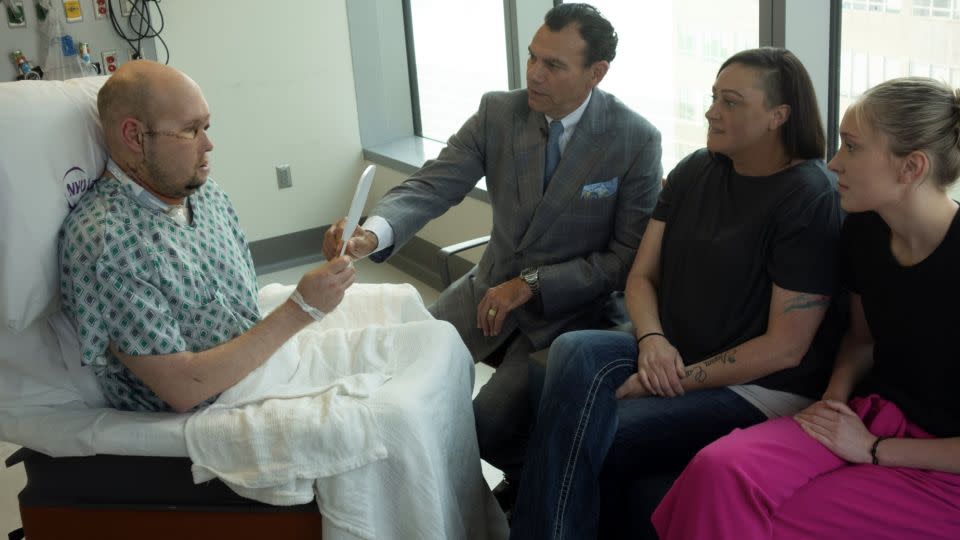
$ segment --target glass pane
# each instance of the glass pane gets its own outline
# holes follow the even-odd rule
[[[847,51],[842,51],[840,58],[840,75],[839,92],[841,96],[849,96],[852,90],[851,71],[850,65],[852,61],[850,53]]]
[[[931,0],[913,0],[913,14],[916,16],[930,16],[930,10]]]
[[[867,78],[867,54],[863,53],[854,53],[853,58],[853,95],[861,95],[869,86]]]
[[[841,114],[867,88],[888,79],[901,76],[930,76],[950,82],[955,71],[960,70],[960,21],[930,17],[929,7],[937,9],[951,9],[955,2],[948,0],[912,0],[913,10],[877,12],[862,11],[843,8],[842,15],[841,57],[854,59],[851,63],[841,61],[840,81],[853,80],[851,95],[841,91],[840,104]],[[887,6],[894,5],[899,8],[901,3],[887,0]]]
[[[422,131],[424,137],[445,141],[477,110],[483,92],[508,89],[508,77],[503,0],[410,0]]]
[[[930,64],[921,62],[910,61],[910,69],[909,74],[910,76],[925,77],[930,77]]]
[[[886,80],[884,68],[885,62],[885,57],[881,55],[870,55],[869,60],[869,85],[874,86]]]
[[[932,65],[931,72],[930,76],[935,79],[949,84],[951,80],[950,75],[950,67],[941,65]]]
[[[951,0],[914,0],[906,2],[887,0],[885,12],[850,10],[845,3],[842,12],[841,58],[853,58],[851,63],[840,61],[840,81],[852,80],[851,93],[840,92],[839,107],[841,115],[868,88],[884,80],[907,75],[933,77],[957,86],[960,81],[960,22],[945,13],[956,10],[958,2]],[[883,66],[881,79],[878,71]],[[899,12],[889,8],[894,6]],[[860,73],[861,68],[868,73]]]
[[[682,157],[705,145],[706,126],[704,114],[710,102],[711,88],[720,64],[735,52],[758,46],[759,26],[759,0],[728,0],[721,2],[705,2],[701,0],[665,0],[655,1],[594,0],[589,2],[611,21],[620,38],[616,56],[600,88],[613,94],[656,126],[662,132],[663,168],[668,173]]]

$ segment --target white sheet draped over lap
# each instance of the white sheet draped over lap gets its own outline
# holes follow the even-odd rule
[[[505,538],[506,523],[482,477],[472,410],[473,360],[453,326],[431,318],[415,289],[408,285],[353,285],[338,308],[291,339],[263,365],[225,393],[213,405],[192,415],[186,423],[186,441],[196,483],[218,478],[242,496],[277,505],[305,504],[315,496],[324,520],[324,538]],[[285,301],[294,287],[271,285],[260,291],[264,313]]]

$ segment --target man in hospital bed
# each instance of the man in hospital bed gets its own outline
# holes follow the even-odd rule
[[[59,238],[62,308],[77,328],[84,365],[92,365],[106,400],[117,410],[196,412],[186,425],[195,481],[218,477],[242,495],[275,504],[295,504],[315,494],[325,517],[357,537],[406,537],[495,536],[502,523],[480,474],[478,451],[471,430],[472,359],[450,325],[431,319],[410,287],[367,287],[339,306],[355,276],[348,257],[340,257],[306,273],[292,292],[276,287],[265,291],[266,302],[276,307],[262,319],[255,272],[238,217],[224,191],[209,178],[210,112],[197,83],[173,68],[146,60],[126,63],[102,86],[97,103],[110,157],[106,172],[66,218]],[[441,374],[422,398],[390,390],[386,381],[414,375],[422,382],[425,371]]]

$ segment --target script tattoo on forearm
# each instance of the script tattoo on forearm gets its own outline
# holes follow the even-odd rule
[[[701,383],[707,379],[707,371],[703,368],[717,363],[724,364],[732,364],[736,362],[736,348],[723,352],[693,366],[685,368],[685,373],[687,377],[692,377],[696,382]]]
[[[797,310],[824,307],[828,306],[830,302],[830,297],[823,295],[810,295],[803,293],[801,293],[796,296],[786,301],[784,308],[784,313]]]

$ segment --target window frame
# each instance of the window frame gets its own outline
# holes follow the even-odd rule
[[[406,48],[409,67],[409,79],[413,135],[422,138],[430,138],[423,135],[422,122],[422,106],[420,100],[418,73],[416,60],[415,41],[413,26],[413,19],[412,0],[401,0],[403,15],[403,22]],[[506,42],[505,52],[507,69],[508,89],[513,90],[521,88],[519,53],[520,49],[517,37],[517,0],[503,0],[504,30]],[[558,5],[560,0],[552,0],[554,5]]]
[[[344,0],[347,8],[363,157],[367,160],[384,165],[404,174],[413,173],[443,148],[444,143],[421,137],[416,80],[416,52],[408,32],[410,25],[409,0]],[[828,136],[828,160],[836,149],[838,137],[836,133],[839,116],[840,19],[842,0],[823,0],[797,3],[784,0],[759,0],[760,31],[759,44],[793,49],[811,72],[820,102],[820,106]],[[541,24],[545,11],[560,4],[560,0],[503,0],[505,18],[510,88],[524,88],[526,45]],[[489,200],[482,185],[470,195],[483,200]],[[788,18],[792,6],[805,12],[795,20]]]

